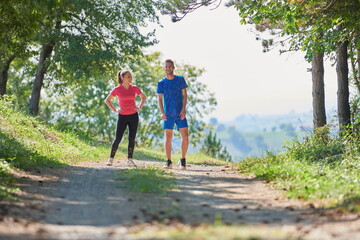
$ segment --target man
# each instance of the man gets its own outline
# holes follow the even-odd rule
[[[186,117],[187,91],[186,91],[187,85],[184,78],[181,76],[174,75],[175,66],[173,61],[168,58],[165,62],[165,67],[166,77],[159,81],[157,86],[158,104],[161,114],[161,118],[163,120],[163,128],[165,131],[165,149],[167,160],[165,168],[170,169],[172,168],[171,154],[172,146],[172,141],[174,125],[176,125],[180,132],[182,140],[181,147],[181,152],[182,156],[179,162],[180,169],[185,170],[186,168],[186,155],[189,143],[188,134],[188,125]]]

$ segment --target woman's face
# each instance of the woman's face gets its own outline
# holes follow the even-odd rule
[[[132,81],[132,74],[129,72],[127,72],[123,77],[122,79],[124,83],[126,83],[130,84]]]

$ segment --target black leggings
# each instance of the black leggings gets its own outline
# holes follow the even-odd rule
[[[118,114],[118,119],[117,123],[116,136],[114,142],[112,143],[112,147],[111,151],[110,158],[114,158],[115,154],[122,139],[125,130],[128,125],[129,127],[128,148],[128,158],[132,158],[133,153],[135,144],[135,140],[139,119],[138,113],[133,114],[129,115],[122,115]]]

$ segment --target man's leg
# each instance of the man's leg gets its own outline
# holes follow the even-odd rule
[[[172,160],[171,159],[172,143],[173,131],[172,129],[165,129],[165,150],[166,156],[168,160]]]
[[[188,128],[189,127],[179,128],[182,140],[181,147],[182,159],[186,158],[186,156],[188,148],[189,142],[188,132]]]

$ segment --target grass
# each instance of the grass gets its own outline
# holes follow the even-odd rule
[[[253,173],[258,177],[265,180],[271,181],[276,187],[287,191],[287,197],[308,200],[315,200],[325,207],[337,207],[352,211],[360,211],[360,146],[358,141],[352,140],[357,136],[348,136],[342,137],[338,136],[328,137],[327,133],[329,129],[324,128],[315,134],[310,136],[303,142],[295,140],[286,146],[287,150],[277,155],[269,153],[262,157],[253,157],[247,158],[243,161],[236,164],[236,168],[244,172]]]
[[[129,183],[125,185],[133,192],[146,193],[164,193],[176,187],[176,184],[174,178],[174,174],[165,170],[156,168],[152,166],[148,166],[144,167],[140,167],[135,169],[127,169],[119,172],[119,180],[124,180]]]
[[[69,132],[65,133],[56,130],[39,122],[36,118],[25,115],[12,109],[9,103],[5,101],[1,101],[0,108],[0,158],[11,164],[14,167],[26,170],[35,166],[48,167],[59,167],[64,164],[74,163],[82,161],[99,159],[104,153],[105,147],[100,145],[98,146],[92,146],[85,142],[78,139],[77,136]]]
[[[12,200],[17,199],[12,194],[19,190],[18,188],[10,186],[14,183],[14,179],[13,177],[10,173],[10,168],[9,164],[4,161],[1,161],[0,164],[0,199],[8,200]]]
[[[235,225],[230,226],[224,225],[210,225],[204,224],[199,226],[195,226],[183,225],[179,224],[174,226],[159,226],[146,229],[141,229],[133,235],[138,239],[158,239],[191,240],[212,240],[221,239],[225,240],[232,239],[244,240],[279,239],[289,239],[287,240],[295,239],[299,240],[301,238],[296,238],[290,236],[280,229],[275,227],[271,228],[267,226],[257,226]]]

